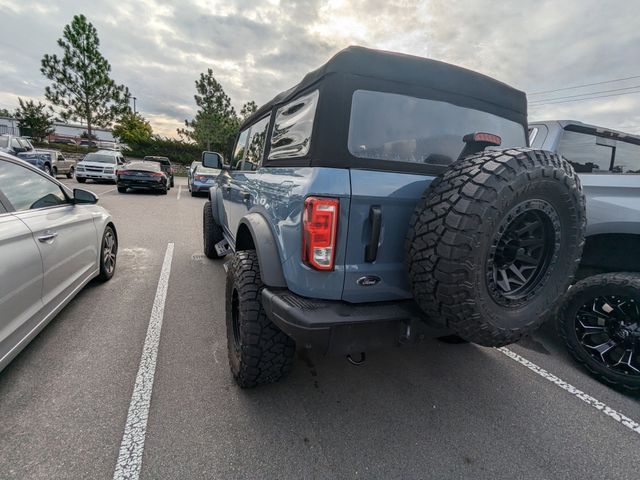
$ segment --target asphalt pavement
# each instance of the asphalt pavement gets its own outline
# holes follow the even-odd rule
[[[430,340],[417,345],[369,353],[365,365],[356,367],[340,357],[324,357],[299,350],[292,374],[283,382],[246,391],[236,387],[228,370],[224,318],[224,262],[206,259],[202,252],[202,206],[206,198],[191,198],[183,178],[166,196],[143,193],[118,194],[113,185],[87,183],[81,187],[95,191],[116,222],[120,244],[116,274],[109,283],[91,283],[0,374],[0,479],[111,479],[121,463],[121,449],[142,358],[146,356],[150,320],[157,320],[159,284],[169,245],[173,244],[163,311],[152,387],[139,473],[142,479],[271,479],[432,478],[517,479],[637,479],[640,459],[640,402],[592,380],[569,357],[549,324],[529,338],[503,351],[466,344],[452,345]],[[78,186],[74,180],[63,180],[70,186]]]

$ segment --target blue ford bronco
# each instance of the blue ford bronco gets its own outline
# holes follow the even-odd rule
[[[210,259],[233,255],[227,264],[226,317],[230,369],[237,383],[244,388],[279,380],[290,370],[296,347],[354,356],[375,347],[415,341],[425,337],[454,335],[483,346],[499,346],[515,342],[550,317],[572,281],[584,244],[585,204],[580,183],[571,165],[554,153],[528,148],[526,94],[478,73],[433,60],[350,46],[304,77],[301,82],[264,105],[242,124],[228,165],[215,153],[203,153],[204,166],[223,169],[212,187],[203,211],[204,252]]]

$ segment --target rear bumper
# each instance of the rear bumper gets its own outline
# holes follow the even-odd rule
[[[117,186],[126,188],[135,189],[156,189],[160,190],[166,188],[166,185],[161,182],[157,181],[151,181],[139,180],[135,181],[127,180],[117,180]]]
[[[198,193],[201,192],[208,192],[209,190],[213,185],[213,184],[192,183],[191,188],[192,192]]]
[[[427,322],[425,316],[413,300],[356,304],[346,302],[311,299],[299,296],[285,289],[273,289],[265,288],[262,292],[262,304],[268,317],[283,331],[303,347],[317,349],[323,353],[340,354],[357,353],[373,349],[418,341],[426,337],[437,337],[451,334],[450,330]]]

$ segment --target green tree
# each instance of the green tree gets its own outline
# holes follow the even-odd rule
[[[13,116],[10,111],[4,108],[0,108],[0,117],[10,117],[12,118]]]
[[[212,69],[208,69],[206,73],[201,73],[199,79],[195,82],[196,88],[196,94],[194,98],[198,108],[194,120],[185,120],[185,128],[178,129],[178,134],[182,137],[192,141],[209,150],[214,150],[226,153],[230,150],[239,125],[239,120],[228,96],[221,85],[214,77]]]
[[[58,45],[63,51],[63,56],[45,54],[41,62],[41,73],[53,83],[45,88],[45,97],[54,105],[60,109],[60,117],[64,120],[86,120],[88,134],[92,135],[93,126],[107,127],[119,116],[130,110],[129,103],[130,94],[128,88],[122,85],[117,85],[110,77],[111,66],[99,51],[99,40],[97,31],[84,15],[76,15],[70,24],[65,26],[62,38],[58,39]]]
[[[120,142],[131,145],[150,140],[153,135],[152,127],[148,121],[138,113],[128,112],[123,115],[113,129],[113,134]]]
[[[246,120],[249,116],[256,112],[258,108],[257,104],[253,101],[249,101],[242,106],[240,113],[242,120]]]
[[[47,112],[47,106],[40,102],[36,102],[32,100],[23,101],[23,99],[19,98],[19,107],[15,113],[15,117],[18,121],[18,126],[22,135],[34,137],[40,141],[46,137],[54,131],[53,124],[53,116]]]

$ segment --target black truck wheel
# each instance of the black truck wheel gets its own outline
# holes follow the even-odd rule
[[[500,346],[513,343],[532,331],[549,318],[558,306],[573,278],[579,262],[584,242],[585,216],[585,202],[579,180],[568,162],[553,153],[528,149],[513,149],[502,151],[490,151],[467,157],[455,163],[425,191],[412,217],[405,247],[406,263],[411,288],[417,302],[431,320],[442,323],[465,340],[485,346]]]
[[[295,351],[295,342],[280,330],[266,315],[262,307],[260,297],[263,286],[256,251],[236,251],[227,273],[226,282],[226,318],[228,353],[231,371],[235,380],[240,387],[247,388],[278,381],[290,371]]]
[[[208,258],[213,259],[221,258],[216,251],[215,246],[217,243],[223,240],[223,235],[221,227],[215,222],[211,208],[211,202],[207,201],[204,205],[203,210],[203,233],[204,253]]]
[[[558,315],[557,322],[558,330],[573,357],[589,371],[595,378],[621,390],[638,393],[640,389],[640,273],[607,273],[586,278],[572,286]]]

